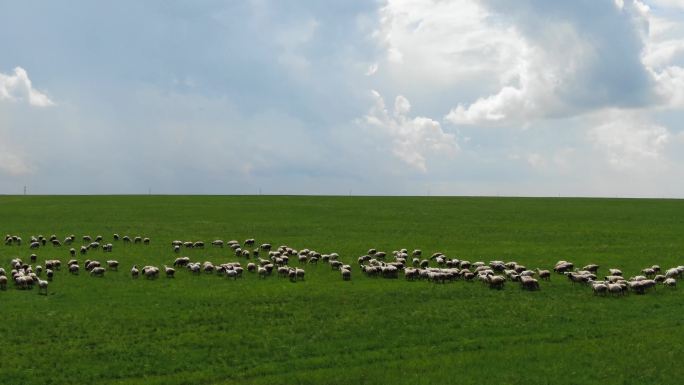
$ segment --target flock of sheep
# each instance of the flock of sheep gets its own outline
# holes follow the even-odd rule
[[[421,250],[417,249],[409,253],[408,249],[395,250],[390,254],[370,248],[366,254],[357,258],[359,269],[365,276],[395,279],[402,275],[408,281],[422,280],[438,283],[445,283],[458,280],[479,282],[493,289],[503,289],[506,284],[517,284],[523,290],[535,291],[540,289],[539,280],[551,281],[552,271],[572,283],[591,287],[593,294],[603,296],[609,295],[620,296],[630,293],[644,294],[649,290],[655,290],[659,284],[673,289],[684,273],[684,265],[663,270],[657,265],[646,267],[636,276],[625,278],[619,269],[608,269],[608,274],[599,279],[598,275],[599,265],[591,264],[577,269],[572,262],[558,261],[552,270],[530,269],[513,261],[472,262],[448,257],[442,253],[435,253],[425,259]],[[130,271],[132,278],[157,279],[163,270],[165,278],[175,278],[177,268],[187,269],[192,274],[214,274],[231,279],[242,278],[245,270],[264,280],[275,272],[278,277],[287,278],[294,282],[304,280],[306,273],[302,265],[328,264],[332,270],[339,271],[340,278],[348,282],[352,277],[352,266],[339,260],[339,253],[322,254],[314,250],[305,249],[297,250],[284,245],[276,248],[267,243],[256,246],[255,239],[248,239],[241,243],[236,240],[226,242],[218,239],[210,243],[211,247],[220,248],[229,247],[237,258],[245,259],[246,267],[240,261],[216,264],[210,261],[198,262],[184,256],[175,258],[172,268],[164,264],[162,268],[150,265],[139,267],[134,264]],[[18,257],[12,258],[10,275],[15,287],[22,290],[30,289],[37,285],[40,293],[47,295],[48,285],[62,265],[61,259],[46,259],[43,265],[37,265],[37,254],[30,254],[28,264]],[[71,258],[66,265],[69,273],[79,275],[82,266],[92,277],[104,277],[106,271],[118,271],[119,264],[117,260],[109,259],[103,263],[97,260],[85,259],[82,263],[75,259],[77,252],[84,256],[92,250],[100,250],[104,253],[112,253],[113,243],[104,243],[102,235],[94,238],[82,236],[82,244],[78,252],[73,246],[69,250]],[[29,249],[38,249],[49,244],[55,247],[72,246],[76,239],[75,235],[69,235],[62,242],[55,234],[48,238],[39,235],[30,237]],[[189,241],[173,240],[171,244],[173,252],[179,253],[184,249],[205,249],[204,241]],[[138,236],[133,238],[113,234],[113,242],[118,242],[149,245],[151,239]],[[22,238],[15,235],[5,235],[5,246],[22,246]],[[0,289],[6,290],[8,283],[8,273],[0,266]]]

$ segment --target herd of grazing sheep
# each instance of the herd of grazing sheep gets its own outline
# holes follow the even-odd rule
[[[508,284],[517,284],[521,289],[532,291],[540,290],[540,281],[551,281],[552,272],[573,284],[590,287],[595,296],[622,296],[630,292],[644,294],[660,285],[676,289],[677,281],[684,273],[684,265],[663,270],[657,265],[646,267],[636,276],[625,278],[621,270],[611,267],[601,280],[598,275],[599,265],[590,264],[577,269],[572,262],[558,261],[552,270],[540,269],[530,269],[513,261],[472,262],[448,257],[442,253],[435,253],[426,259],[418,248],[410,253],[407,249],[395,250],[390,254],[370,248],[366,254],[358,257],[358,268],[365,276],[392,279],[399,278],[400,274],[408,281],[423,280],[436,283],[445,283],[460,280],[468,282],[478,281],[490,288],[501,290]],[[247,272],[254,274],[260,279],[265,279],[275,274],[281,278],[288,278],[291,282],[303,281],[306,273],[302,265],[328,264],[332,270],[338,271],[342,280],[351,281],[353,267],[340,261],[338,253],[322,254],[314,250],[306,249],[297,250],[284,245],[274,249],[271,244],[266,243],[256,246],[255,239],[248,239],[241,243],[235,240],[226,242],[218,239],[210,242],[211,247],[232,249],[235,257],[244,259]],[[132,278],[157,279],[163,271],[165,277],[173,279],[176,275],[176,268],[185,269],[192,274],[213,274],[232,279],[242,278],[245,269],[240,261],[221,263],[192,261],[187,255],[175,258],[171,267],[165,265],[161,268],[150,265],[139,267],[134,264],[130,271]],[[49,282],[61,268],[62,262],[58,259],[46,259],[42,265],[37,265],[37,254],[30,254],[28,264],[18,257],[12,258],[10,276],[16,288],[22,290],[31,289],[37,284],[40,294],[47,295]],[[106,271],[118,271],[119,262],[110,258],[103,263],[97,260],[86,259],[80,263],[76,258],[77,250],[72,247],[68,250],[71,257],[66,265],[70,274],[78,275],[82,267],[92,277],[104,277]],[[48,238],[41,236],[30,236],[29,249],[36,250],[49,244],[56,248],[72,245],[76,240],[75,235],[69,235],[61,242],[55,234]],[[82,237],[79,253],[84,256],[92,250],[100,250],[104,253],[112,253],[113,243],[103,243],[103,237],[99,235],[93,239],[87,235]],[[174,252],[180,253],[182,249],[205,249],[204,241],[189,241],[173,240],[171,245]],[[133,238],[112,234],[113,242],[117,242],[150,245],[150,238],[137,236]],[[22,246],[22,238],[15,235],[5,235],[5,246]],[[0,266],[0,289],[7,290],[8,278],[6,270]]]

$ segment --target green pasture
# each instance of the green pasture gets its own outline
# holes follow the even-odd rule
[[[655,263],[665,268],[684,264],[684,200],[520,198],[207,196],[0,196],[0,233],[22,236],[23,246],[0,246],[0,266],[8,270],[12,257],[28,260],[30,235],[76,235],[79,247],[82,235],[101,235],[115,246],[111,255],[96,250],[77,259],[120,260],[120,272],[108,271],[103,279],[57,271],[47,296],[10,287],[0,294],[0,380],[2,384],[483,384],[675,384],[684,382],[684,291],[659,288],[654,292],[618,298],[592,296],[590,288],[572,284],[557,274],[537,292],[523,291],[511,282],[501,291],[461,281],[446,284],[364,277],[355,261],[371,247],[386,251],[421,248],[428,255],[437,251],[469,261],[512,260],[532,268],[551,268],[559,260],[621,268],[628,277]],[[180,269],[175,279],[132,280],[128,271],[133,264],[171,265],[175,257],[170,244],[171,240],[246,240],[339,253],[342,260],[353,265],[352,281],[346,283],[328,265],[306,266],[306,281],[294,283],[273,276],[261,281],[248,272],[236,282],[205,273],[198,277]],[[235,257],[229,248],[208,247],[203,250],[182,250],[192,260],[218,263],[247,260]],[[69,260],[68,247],[47,246],[37,249],[38,264],[47,259]],[[151,245],[127,245],[112,241],[112,234],[151,237]]]

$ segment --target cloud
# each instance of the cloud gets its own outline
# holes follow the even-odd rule
[[[0,173],[11,176],[19,176],[28,174],[32,172],[31,168],[24,158],[11,150],[5,145],[0,144]]]
[[[392,140],[392,151],[395,156],[408,165],[422,172],[427,172],[427,158],[435,154],[454,156],[460,149],[454,134],[445,133],[442,129],[440,123],[429,118],[420,116],[412,118],[408,116],[411,108],[410,102],[402,95],[396,97],[392,114],[390,114],[381,95],[376,91],[372,91],[374,105],[365,117],[365,122],[372,127],[380,129]]]
[[[44,107],[54,105],[53,101],[50,100],[46,94],[34,89],[26,71],[20,67],[15,67],[13,76],[0,73],[0,101],[4,100],[26,102],[33,106],[40,107]]]
[[[480,98],[469,104],[460,102],[445,118],[452,123],[473,125],[522,124],[539,119],[564,117],[611,106],[625,107],[646,105],[650,100],[652,84],[650,74],[640,61],[648,25],[641,7],[634,1],[626,1],[617,7],[611,2],[582,1],[569,3],[530,0],[512,3],[504,1],[493,0],[484,2],[492,17],[483,20],[485,26],[494,19],[507,24],[521,40],[515,44],[523,47],[517,51],[515,73],[494,93]]]
[[[665,148],[671,139],[671,135],[668,129],[660,125],[650,122],[645,118],[629,111],[609,111],[605,122],[589,130],[588,137],[590,141],[605,157],[610,165],[619,170],[628,171],[633,169],[656,165],[662,160]]]
[[[519,35],[510,27],[497,23],[489,22],[490,12],[477,2],[466,0],[441,1],[437,0],[420,1],[402,0],[393,0],[386,3],[379,11],[380,26],[372,35],[384,52],[384,67],[396,82],[439,88],[448,87],[473,78],[484,81],[486,76],[496,82],[499,77],[506,78],[517,62],[517,51],[521,48]]]

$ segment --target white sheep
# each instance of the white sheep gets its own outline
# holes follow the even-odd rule
[[[164,264],[165,274],[167,278],[174,278],[175,274],[175,269],[169,267],[165,265]]]
[[[38,282],[39,291],[38,293],[40,294],[42,290],[47,297],[48,294],[48,281],[42,280],[39,279]]]
[[[131,269],[131,275],[133,279],[134,279],[138,278],[139,274],[139,270],[137,266],[138,265],[133,265],[133,267]]]
[[[97,266],[99,267],[95,267],[90,270],[90,275],[96,277],[103,277],[105,272],[105,269],[102,267]]]
[[[664,280],[663,283],[666,287],[675,288],[676,288],[677,283],[676,279],[672,278],[668,278]]]

